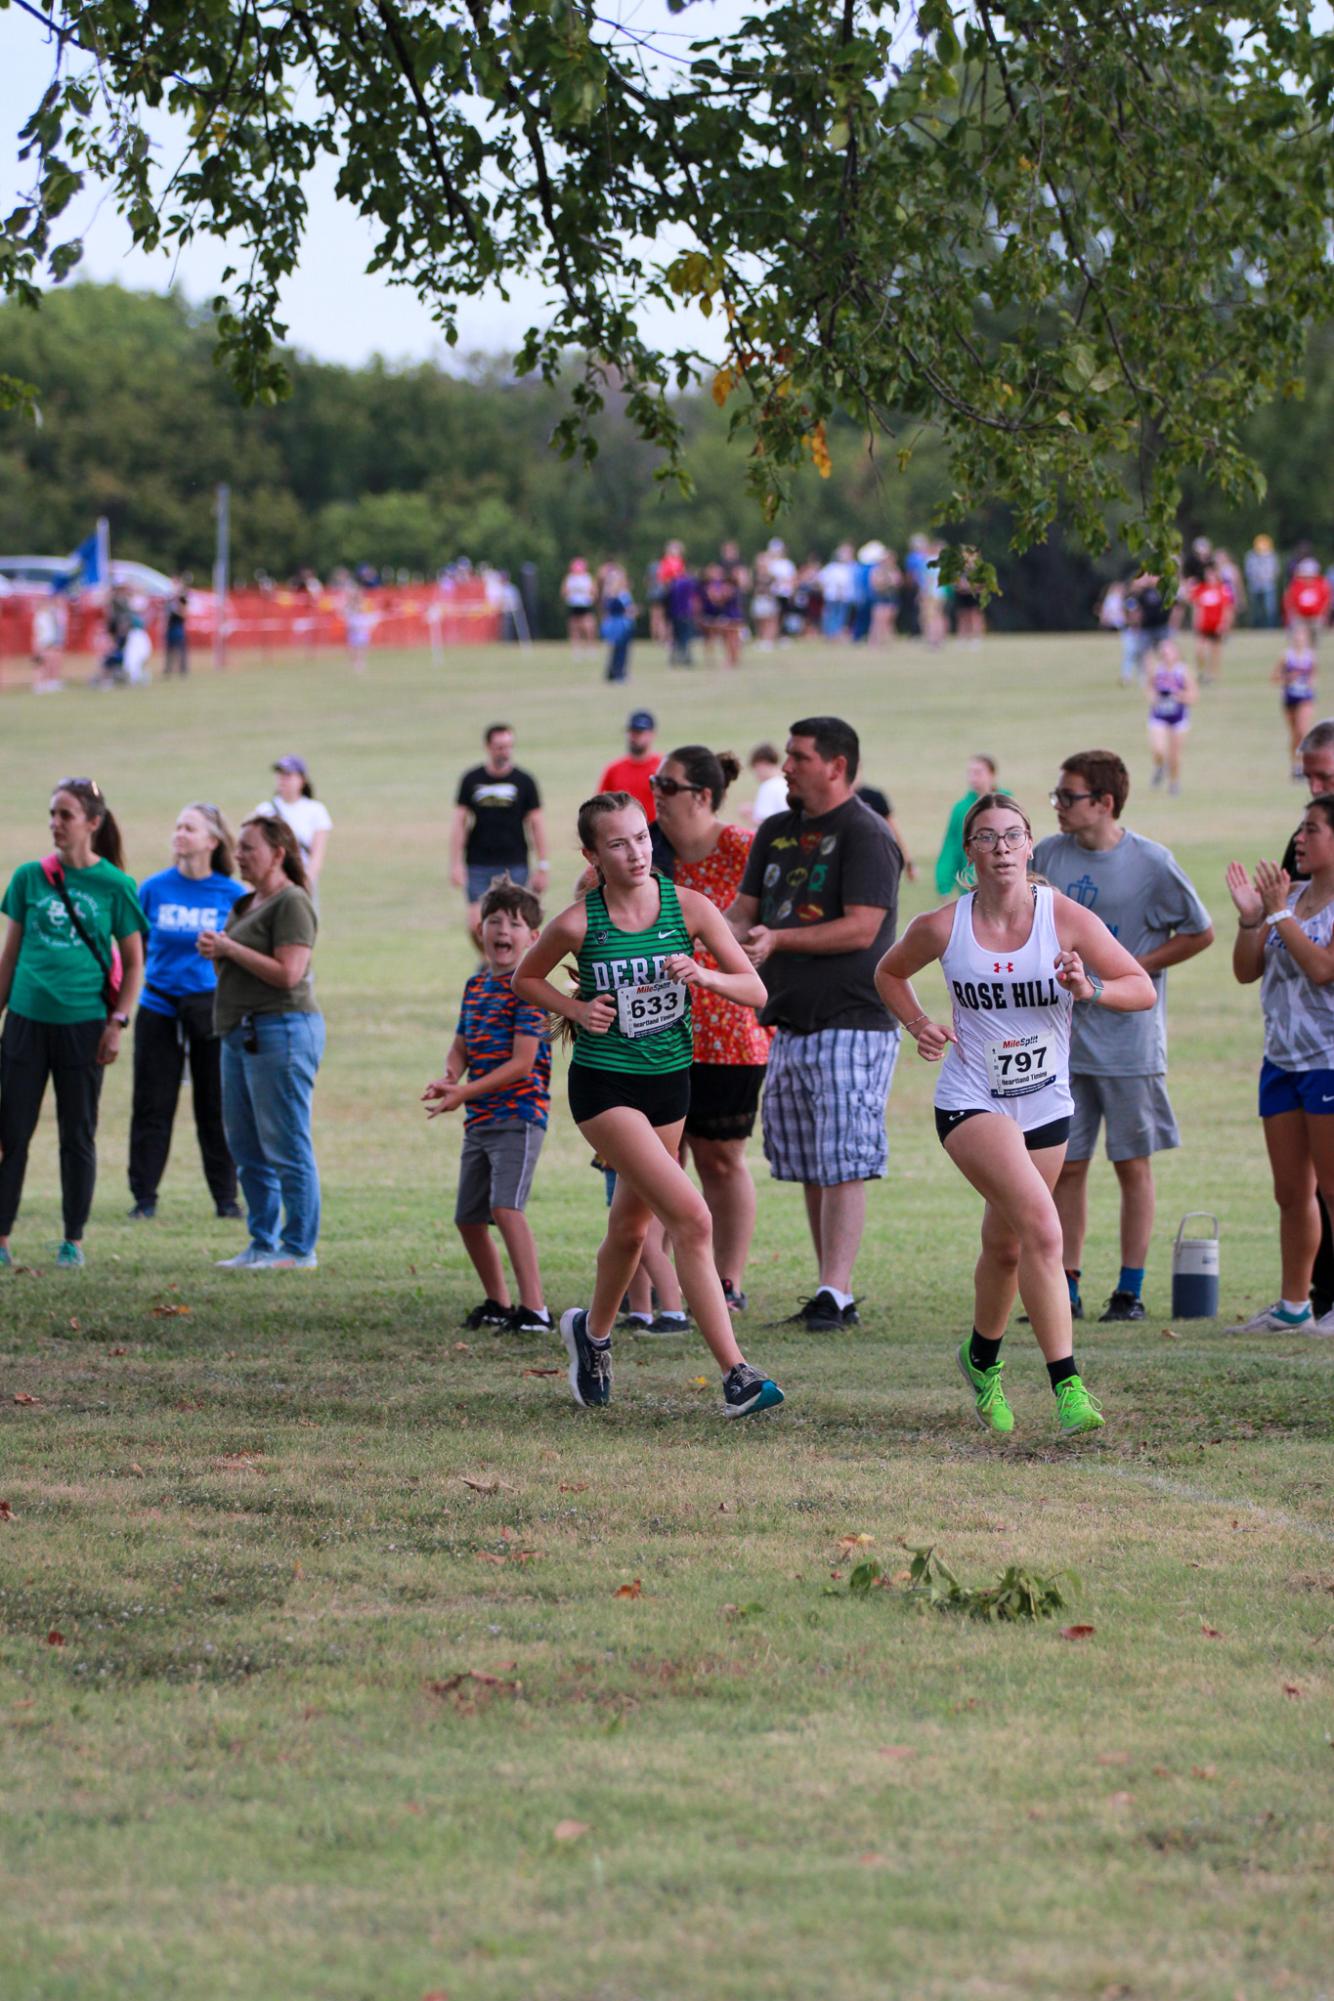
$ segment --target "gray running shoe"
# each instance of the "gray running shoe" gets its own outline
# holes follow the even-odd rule
[[[1246,1322],[1226,1328],[1228,1333],[1290,1332],[1298,1331],[1311,1332],[1315,1324],[1309,1305],[1305,1306],[1299,1315],[1291,1315],[1279,1300]]]

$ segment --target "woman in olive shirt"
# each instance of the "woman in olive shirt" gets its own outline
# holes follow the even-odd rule
[[[230,1269],[315,1268],[320,1219],[320,1185],[311,1136],[311,1098],[325,1040],[324,1020],[314,1004],[309,973],[318,924],[296,838],[284,820],[256,815],[243,823],[236,850],[237,866],[252,890],[234,905],[223,932],[202,931],[197,949],[216,964],[215,1027],[220,1038],[224,1128],[246,1200],[251,1241],[243,1252],[219,1263]]]
[[[8,1238],[19,1209],[29,1149],[48,1079],[53,1079],[57,1114],[64,1237],[55,1262],[66,1269],[83,1266],[82,1237],[92,1203],[96,1169],[95,1139],[103,1071],[115,1061],[142,976],[146,922],[132,878],[124,872],[120,831],[97,784],[89,777],[60,780],[49,803],[53,855],[18,867],[0,905],[10,924],[0,955],[0,1012],[9,1007],[0,1048],[0,1269],[13,1264]],[[121,975],[114,981],[114,945],[120,950]]]

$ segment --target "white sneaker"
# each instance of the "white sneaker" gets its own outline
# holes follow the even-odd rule
[[[1334,1307],[1315,1320],[1305,1329],[1308,1333],[1320,1336],[1334,1336]]]
[[[242,1269],[253,1269],[264,1265],[274,1253],[270,1253],[251,1243],[241,1252],[228,1259],[216,1261],[216,1268],[237,1270]]]
[[[1294,1317],[1285,1310],[1280,1299],[1245,1323],[1229,1327],[1225,1331],[1229,1333],[1241,1333],[1313,1331],[1315,1325],[1309,1304],[1300,1315]],[[1329,1332],[1334,1332],[1332,1325]]]
[[[252,1266],[257,1269],[315,1269],[319,1266],[316,1253],[298,1255],[282,1250],[257,1254]]]

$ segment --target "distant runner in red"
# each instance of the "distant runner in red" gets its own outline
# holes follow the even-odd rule
[[[1285,624],[1303,623],[1309,627],[1313,647],[1318,645],[1319,634],[1327,619],[1331,601],[1331,590],[1315,558],[1304,558],[1297,566],[1284,594],[1283,607]]]
[[[1186,591],[1192,610],[1197,672],[1204,683],[1213,683],[1221,678],[1223,643],[1232,626],[1235,613],[1235,598],[1231,587],[1222,576],[1216,563],[1211,560],[1205,563],[1202,577],[1186,585]]]

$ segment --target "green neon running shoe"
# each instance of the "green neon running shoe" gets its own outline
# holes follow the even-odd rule
[[[1099,1404],[1091,1397],[1079,1376],[1075,1374],[1058,1385],[1055,1393],[1060,1417],[1060,1432],[1062,1437],[1071,1437],[1102,1428],[1105,1421]]]
[[[84,1255],[80,1246],[73,1242],[66,1240],[59,1245],[55,1261],[58,1269],[83,1269],[85,1262]]]
[[[1014,1430],[1014,1414],[1005,1397],[1001,1377],[1004,1364],[1001,1360],[985,1370],[979,1370],[970,1361],[968,1341],[959,1345],[957,1360],[960,1371],[975,1396],[975,1416],[983,1427],[997,1434],[1008,1435]]]

